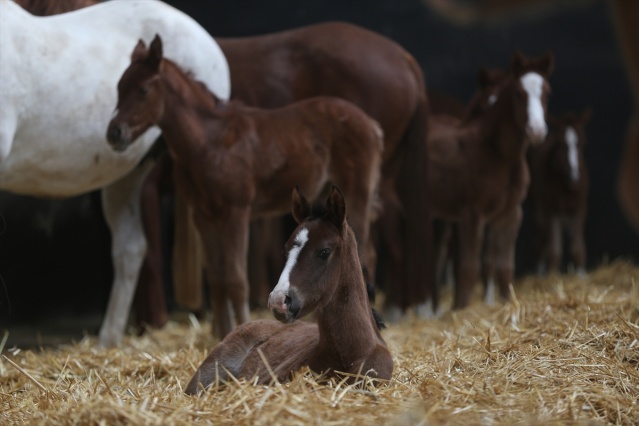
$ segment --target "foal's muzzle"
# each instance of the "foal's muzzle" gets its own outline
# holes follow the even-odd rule
[[[127,125],[123,123],[116,124],[112,122],[108,127],[106,136],[107,140],[114,150],[120,152],[125,150],[131,143],[131,128]]]
[[[288,294],[278,291],[273,291],[269,296],[268,303],[268,307],[276,319],[282,322],[291,323],[297,319],[300,313],[301,307],[301,303],[294,293],[290,292]]]

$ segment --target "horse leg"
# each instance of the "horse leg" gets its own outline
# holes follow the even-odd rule
[[[211,224],[209,220],[200,216],[195,214],[195,221],[201,240],[203,246],[205,271],[209,288],[209,293],[211,308],[213,312],[212,331],[212,335],[221,339],[231,331],[233,327],[228,299],[222,282],[221,263],[221,254],[224,249],[217,227]]]
[[[392,186],[387,184],[382,187],[384,204],[382,213],[375,225],[384,255],[380,260],[384,262],[384,266],[386,270],[383,279],[385,290],[384,313],[385,318],[390,322],[396,322],[400,320],[403,314],[405,303],[403,299],[407,297],[403,284],[402,275],[402,257],[403,249],[402,242],[400,238],[401,222],[401,204]]]
[[[162,271],[161,215],[160,196],[160,190],[159,186],[166,160],[163,159],[157,162],[144,181],[141,193],[141,206],[142,222],[147,243],[147,252],[140,273],[134,302],[136,310],[138,326],[148,326],[161,329],[168,321],[168,316]]]
[[[617,179],[617,192],[620,203],[626,217],[637,233],[639,233],[639,192],[637,182],[639,182],[639,167],[636,166],[639,164],[639,106],[629,124],[625,144],[621,158],[620,171]]]
[[[114,267],[114,281],[104,319],[99,334],[99,344],[103,347],[115,346],[119,343],[125,331],[129,313],[134,295],[138,277],[146,250],[146,244],[140,214],[140,193],[144,179],[154,163],[147,160],[136,168],[126,176],[102,190],[102,199],[104,215],[112,235],[112,255]]]
[[[546,252],[546,262],[548,273],[558,273],[560,269],[562,249],[562,235],[561,220],[556,216],[550,218],[549,222],[548,237],[548,242]]]
[[[496,242],[499,232],[501,231],[496,223],[491,223],[486,227],[485,236],[486,243],[484,249],[484,255],[481,267],[482,280],[484,284],[484,303],[488,305],[493,305],[496,303],[495,288],[495,272],[498,253],[497,252]]]
[[[185,394],[195,395],[215,384],[217,386],[226,383],[230,376],[238,377],[246,358],[256,345],[264,341],[277,329],[281,328],[280,324],[269,321],[258,320],[246,324],[233,330],[223,341],[217,344],[195,372],[185,389]]]
[[[473,288],[479,276],[480,260],[481,248],[482,248],[485,226],[484,220],[478,215],[471,212],[466,212],[458,223],[458,233],[460,260],[459,261],[456,285],[453,306],[454,309],[461,309],[469,305],[473,294]]]
[[[486,303],[491,304],[495,303],[494,287],[496,282],[499,292],[500,299],[505,301],[510,298],[509,284],[514,283],[516,242],[522,220],[523,214],[522,207],[518,205],[498,218],[491,224],[490,231],[487,242],[487,263],[490,264],[490,269],[492,274],[489,279],[494,280],[491,291],[487,285],[484,297]]]
[[[546,274],[547,270],[546,257],[548,241],[549,241],[549,229],[548,220],[542,212],[534,210],[534,230],[535,230],[533,238],[533,255],[536,263],[538,276],[542,276]]]
[[[224,253],[223,266],[223,270],[227,279],[225,286],[226,292],[231,302],[235,316],[236,324],[238,325],[246,323],[250,321],[249,297],[249,286],[247,274],[248,268],[248,256],[250,213],[250,208],[239,208],[231,213],[232,220],[223,224],[223,241],[226,241]]]
[[[573,262],[576,273],[580,276],[585,276],[586,272],[586,250],[584,234],[584,214],[579,214],[570,219],[568,224],[570,237],[571,237],[571,246],[570,253],[572,262]]]
[[[194,223],[192,207],[188,204],[179,187],[175,187],[175,217],[174,242],[172,259],[173,281],[174,295],[177,306],[198,312],[203,309],[202,271],[204,262],[200,236]]]
[[[198,215],[196,221],[204,246],[207,274],[211,291],[211,303],[214,309],[215,326],[214,333],[221,337],[225,336],[234,328],[230,312],[231,304],[235,314],[237,325],[242,324],[249,321],[250,317],[248,302],[248,292],[247,265],[250,211],[248,208],[233,208],[225,220],[211,221]]]
[[[617,193],[622,208],[627,218],[635,230],[639,234],[639,191],[637,183],[639,179],[639,136],[639,27],[637,23],[637,17],[639,13],[639,2],[616,0],[611,2],[612,9],[618,41],[622,52],[627,72],[634,94],[634,113],[628,125],[627,135],[621,158],[620,168],[617,180]]]
[[[11,102],[0,102],[0,164],[2,164],[10,154],[12,148],[15,132],[17,128],[17,120],[15,114],[9,104]]]
[[[270,256],[277,243],[279,251],[284,246],[285,240],[283,240],[281,229],[282,218],[267,218],[257,219],[251,222],[250,226],[248,271],[250,290],[250,306],[265,308],[269,293],[272,287],[269,283],[273,283],[276,278],[271,276],[271,272],[270,263],[275,261]]]

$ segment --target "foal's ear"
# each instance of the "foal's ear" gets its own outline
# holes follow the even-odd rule
[[[587,107],[582,113],[579,119],[582,125],[584,125],[589,122],[592,116],[592,109],[591,107]]]
[[[516,75],[518,75],[523,72],[528,63],[528,58],[520,51],[516,51],[511,61],[510,66],[512,72]]]
[[[327,217],[341,232],[344,230],[346,223],[346,205],[345,201],[344,196],[340,189],[333,184],[331,191],[327,200]]]
[[[537,64],[540,72],[546,76],[550,76],[554,68],[554,57],[553,52],[547,51],[543,56],[539,58]]]
[[[140,60],[144,59],[147,53],[147,49],[145,44],[143,40],[141,38],[136,45],[131,55],[131,62],[136,62]]]
[[[163,55],[163,50],[162,41],[159,35],[157,33],[150,45],[149,50],[148,58],[147,59],[148,63],[151,67],[155,69],[159,68]]]
[[[482,66],[479,71],[478,74],[477,78],[477,82],[480,87],[484,88],[491,85],[491,81],[489,73],[489,70],[485,67]]]
[[[298,224],[302,222],[305,219],[309,217],[311,213],[311,209],[310,205],[304,196],[301,192],[298,185],[296,185],[293,192],[292,213],[294,218]]]

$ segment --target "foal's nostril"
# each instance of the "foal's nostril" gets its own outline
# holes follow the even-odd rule
[[[109,130],[107,136],[108,140],[112,141],[113,142],[118,141],[121,139],[122,135],[122,131],[120,126],[112,126]]]
[[[285,296],[284,304],[288,307],[290,307],[292,303],[292,300],[289,295]]]

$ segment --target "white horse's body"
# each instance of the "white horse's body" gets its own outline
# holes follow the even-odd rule
[[[124,331],[138,274],[146,248],[139,216],[139,195],[141,183],[151,164],[137,166],[159,134],[159,128],[150,128],[127,152],[117,153],[106,143],[106,130],[117,101],[117,82],[130,62],[130,53],[139,39],[149,42],[158,33],[165,41],[165,54],[201,81],[220,98],[227,99],[231,93],[227,61],[213,38],[191,18],[170,6],[155,0],[114,0],[69,13],[47,17],[34,17],[10,0],[0,0],[0,189],[22,194],[49,197],[67,197],[102,188],[105,215],[113,236],[114,284],[108,309],[100,334],[100,343],[107,346],[118,343]]]

